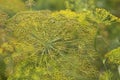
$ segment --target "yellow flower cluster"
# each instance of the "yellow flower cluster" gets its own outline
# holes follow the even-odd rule
[[[109,60],[107,61],[111,62],[109,63],[120,64],[120,47],[118,47],[118,48],[111,51],[104,56]]]
[[[60,10],[62,11],[52,13],[53,18],[54,17],[59,16],[61,15],[66,17],[67,18],[75,18],[76,17],[76,13],[70,10]]]

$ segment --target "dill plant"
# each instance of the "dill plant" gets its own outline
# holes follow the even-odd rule
[[[91,24],[87,21],[84,21],[88,24],[86,25],[80,23],[80,18],[82,18],[82,15],[86,15],[86,12],[81,15],[76,13],[69,10],[63,11],[65,10],[58,12],[43,11],[39,12],[38,11],[34,12],[30,11],[31,12],[22,12],[17,14],[12,18],[8,21],[6,30],[8,30],[8,34],[12,34],[10,35],[10,39],[11,37],[21,43],[25,42],[33,46],[34,48],[34,52],[30,54],[28,58],[27,58],[23,61],[18,62],[18,64],[14,66],[13,74],[9,75],[8,80],[17,79],[31,79],[54,80],[61,80],[88,79],[97,79],[97,75],[95,74],[99,74],[98,68],[94,65],[94,61],[96,64],[96,59],[97,55],[95,51],[93,46],[95,33],[96,33],[96,29],[94,26],[90,27]],[[84,16],[82,20],[86,20]],[[24,53],[29,53],[27,52],[26,52],[20,51]],[[15,54],[17,53],[13,53],[13,55]],[[73,60],[73,61],[70,60],[74,59]],[[71,64],[75,63],[74,64],[74,65]]]
[[[120,58],[120,48],[119,47],[115,49],[114,49],[109,52],[105,54],[105,57],[106,61],[105,59],[106,71],[103,73],[108,74],[106,76],[102,75],[101,77],[105,77],[109,79],[107,80],[111,79],[109,80],[119,80],[120,76],[119,77],[120,73],[119,70],[120,72],[119,67],[120,62],[118,61],[120,61],[119,56]],[[108,70],[109,70],[109,71],[108,72]]]
[[[100,62],[99,59],[99,55],[95,50],[95,42],[96,34],[99,30],[100,25],[101,23],[105,25],[105,26],[109,26],[111,22],[117,21],[118,19],[103,9],[96,9],[95,11],[87,10],[89,11],[78,13],[74,12],[70,10],[63,10],[54,12],[48,11],[30,11],[20,12],[8,20],[7,19],[6,27],[5,29],[7,33],[7,37],[8,41],[5,43],[1,45],[1,55],[3,58],[4,56],[3,61],[6,67],[4,73],[8,80],[22,80],[26,79],[33,80],[98,80],[100,74],[99,67],[98,67]],[[104,16],[102,15],[105,14]]]
[[[91,10],[95,9],[96,5],[95,1],[96,2],[95,0],[65,0],[65,2],[66,8],[76,12],[81,12],[89,10]]]

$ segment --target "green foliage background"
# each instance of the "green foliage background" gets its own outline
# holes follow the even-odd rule
[[[12,15],[17,12],[27,10],[29,10],[29,6],[28,8],[29,2],[31,3],[32,1],[32,9],[35,10],[43,10],[47,9],[52,10],[59,10],[68,8],[78,12],[81,11],[83,11],[96,8],[96,7],[103,8],[107,9],[108,10],[113,14],[114,14],[119,17],[120,17],[120,12],[119,14],[120,10],[119,8],[120,6],[120,1],[118,0],[11,0],[13,1],[7,0],[0,0],[0,9],[10,14],[11,15]]]
[[[120,44],[120,19],[119,6],[120,0],[11,0],[13,1],[7,0],[0,0],[0,80],[23,80],[27,79],[32,80],[119,80],[120,78],[120,48],[119,50]]]

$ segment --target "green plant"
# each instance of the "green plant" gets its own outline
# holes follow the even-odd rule
[[[66,8],[74,11],[79,12],[90,10],[91,10],[95,9],[96,5],[95,7],[95,0],[67,0],[65,1],[66,7]]]
[[[104,72],[100,75],[99,80],[112,80],[112,76],[113,76],[112,72],[108,71],[107,71],[105,72]]]
[[[101,68],[99,66],[101,62],[100,63],[99,57],[101,57],[95,50],[95,39],[98,34],[99,28],[101,27],[100,24],[103,24],[105,28],[106,27],[110,26],[112,22],[117,22],[119,19],[103,9],[96,9],[95,12],[91,10],[86,11],[84,12],[78,13],[68,10],[64,10],[53,12],[49,11],[30,11],[20,12],[8,20],[7,20],[5,29],[7,33],[7,37],[8,41],[5,43],[1,45],[1,55],[3,58],[3,63],[4,61],[6,67],[4,72],[5,76],[7,76],[8,80],[14,80],[19,79],[17,80],[25,79],[40,80],[38,79],[47,80],[98,80],[100,73],[99,69]],[[101,15],[106,14],[103,16]]]
[[[97,27],[97,32],[95,40],[95,48],[97,52],[103,55],[107,52],[119,46],[119,36],[120,30],[119,26],[120,22],[119,18],[111,14],[109,14],[111,13],[107,11],[104,9],[100,9],[98,8],[93,11],[90,11],[89,14],[86,15],[88,16],[87,19],[88,21],[92,23],[93,23],[93,25]]]
[[[0,10],[1,10],[7,13],[11,16],[13,16],[13,14],[18,13],[16,12],[27,10],[24,3],[20,0],[11,0],[13,1],[7,0],[0,0]]]
[[[117,64],[119,65],[120,63],[120,57],[119,59],[120,55],[120,47],[118,47],[118,48],[111,51],[104,56],[108,59],[108,60],[110,63]]]
[[[8,16],[5,12],[1,11],[0,12],[0,46],[4,41],[5,43],[5,32],[4,27],[5,29],[5,24],[8,18]]]
[[[0,28],[3,27],[8,17],[8,16],[5,12],[1,11],[0,12]]]
[[[97,79],[98,77],[99,72],[95,64],[97,63],[96,59],[97,55],[94,49],[94,38],[96,31],[96,27],[90,25],[93,25],[87,21],[86,20],[86,14],[88,13],[76,13],[69,10],[64,11],[63,9],[62,11],[56,12],[45,11],[41,11],[31,12],[33,11],[19,13],[8,21],[6,26],[7,26],[6,30],[8,31],[8,37],[9,39],[13,38],[13,40],[17,40],[18,43],[22,43],[25,42],[33,46],[34,48],[33,53],[30,55],[23,61],[20,60],[17,65],[14,65],[13,74],[12,74],[8,76],[8,80],[19,79],[33,79],[54,80],[70,80],[74,79],[78,80],[82,79],[87,80]],[[25,53],[23,49],[22,53],[25,54]],[[12,55],[13,55],[17,53],[13,53]],[[20,57],[22,56],[17,55]],[[74,65],[71,64],[74,63]]]
[[[31,10],[32,10],[32,7],[34,4],[35,3],[34,0],[28,0],[25,2],[27,7]]]
[[[112,75],[115,76],[117,75],[118,78],[115,79],[119,79],[120,76],[118,75],[120,75],[119,70],[120,60],[119,56],[120,58],[120,47],[118,47],[118,48],[113,50],[109,52],[105,55],[106,60],[106,64],[107,64],[111,65],[107,68],[111,69],[111,71],[116,75]]]
[[[56,0],[35,0],[36,4],[33,8],[35,10],[60,10],[65,9],[65,6],[64,1],[66,0],[58,0],[60,1]]]

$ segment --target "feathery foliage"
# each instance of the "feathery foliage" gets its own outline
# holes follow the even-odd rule
[[[11,0],[0,0],[0,10],[4,11],[10,15],[12,15],[16,13],[17,12],[27,10],[24,3],[20,0],[15,0],[9,1]]]
[[[117,64],[119,65],[120,63],[120,47],[118,47],[118,48],[111,51],[104,56],[108,59],[108,60],[110,63]]]
[[[79,12],[90,10],[91,10],[95,9],[96,5],[95,4],[95,0],[65,0],[66,8],[74,11]]]
[[[96,66],[95,66],[97,54],[96,53],[93,46],[94,42],[94,38],[96,33],[96,27],[90,25],[93,25],[84,19],[86,18],[86,13],[82,13],[82,16],[80,13],[76,13],[68,10],[65,11],[55,12],[45,11],[37,12],[22,12],[17,14],[12,18],[8,21],[6,29],[11,36],[13,38],[19,42],[25,42],[33,46],[35,50],[33,50],[34,52],[29,55],[30,56],[23,61],[22,62],[23,58],[17,65],[14,66],[13,74],[9,76],[8,80],[17,79],[31,79],[35,80],[39,79],[46,80],[70,80],[85,79],[83,80],[97,79],[99,72]],[[83,22],[88,23],[87,25],[80,23]],[[27,52],[21,51],[19,51],[25,54]],[[16,53],[12,53],[12,55],[14,54]],[[19,53],[19,57],[21,57],[20,55]],[[85,17],[81,17],[84,16],[85,16]]]
[[[7,33],[7,37],[8,41],[2,44],[0,48],[0,55],[2,60],[1,60],[5,66],[5,68],[1,70],[5,74],[2,76],[6,78],[9,80],[22,80],[26,79],[33,80],[82,80],[98,80],[100,75],[99,66],[99,57],[96,51],[95,50],[95,44],[96,33],[97,35],[100,27],[101,27],[100,24],[104,24],[104,27],[111,25],[111,23],[118,22],[118,18],[110,14],[110,13],[103,9],[97,9],[94,11],[87,11],[79,13],[74,12],[69,10],[63,10],[54,12],[48,11],[30,11],[20,12],[8,20],[7,20],[5,29]],[[104,16],[102,15],[105,14]]]

